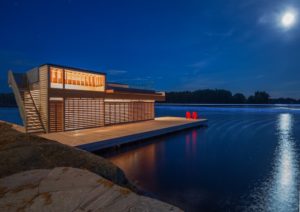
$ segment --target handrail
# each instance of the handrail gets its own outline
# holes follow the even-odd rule
[[[12,89],[15,97],[16,103],[17,103],[21,118],[22,118],[23,124],[26,129],[26,122],[27,124],[26,116],[26,112],[23,99],[22,99],[20,91],[18,86],[16,82],[12,71],[10,69],[8,72],[8,81],[9,85]]]
[[[39,112],[33,99],[29,85],[29,82],[26,76],[26,82],[29,94],[34,106],[36,112],[39,118],[39,120],[43,129],[44,129],[44,133],[46,130],[43,123]]]

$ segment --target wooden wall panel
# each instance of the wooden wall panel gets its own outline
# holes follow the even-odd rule
[[[139,121],[154,119],[154,103],[152,102],[117,102],[113,101],[111,102],[107,101],[106,103],[105,101],[105,125],[108,125],[124,123]]]
[[[27,79],[29,84],[31,84],[38,83],[39,81],[39,68],[37,67],[38,68],[34,68],[26,72]]]
[[[29,85],[31,95],[33,99],[35,105],[39,113],[40,113],[40,87],[39,82],[35,83]]]
[[[45,66],[41,66],[39,69],[39,80],[40,98],[40,103],[39,107],[41,119],[45,128],[46,132],[49,132],[48,117],[48,99],[49,101],[48,94],[48,82],[49,84],[48,77],[48,67],[46,64]]]
[[[101,98],[66,98],[65,101],[65,130],[71,130],[88,128],[104,126],[104,100]]]
[[[63,122],[64,124],[64,117],[63,112],[64,114],[63,105],[63,101],[50,101],[49,106],[49,131],[52,132],[59,132],[64,131]]]
[[[49,96],[52,97],[59,97],[57,96],[68,98],[79,98],[83,97],[88,98],[95,98],[116,99],[122,99],[139,100],[141,101],[146,100],[151,100],[164,101],[165,98],[166,97],[158,94],[147,94],[127,93],[108,93],[95,91],[75,90],[65,89],[63,92],[62,89],[53,88],[49,88]]]

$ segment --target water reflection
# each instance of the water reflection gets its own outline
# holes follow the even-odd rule
[[[198,133],[196,129],[192,130],[191,134],[189,133],[185,135],[185,150],[186,158],[188,159],[192,159],[196,157],[197,153],[197,141],[198,137],[197,133]]]
[[[209,128],[193,129],[179,132],[153,139],[138,145],[126,148],[111,154],[109,158],[124,170],[128,178],[145,190],[153,194],[158,198],[180,207],[186,211],[294,211],[298,211],[298,197],[300,174],[299,170],[300,148],[300,113],[291,112],[287,113],[266,113],[230,112],[226,111],[221,113],[212,111],[206,115],[210,121]],[[180,112],[176,111],[177,115],[186,112],[185,108]],[[170,115],[167,110],[166,115]]]
[[[279,114],[278,117],[277,127],[278,141],[278,146],[275,152],[275,156],[273,168],[271,175],[263,184],[256,188],[252,195],[253,199],[252,201],[254,205],[246,209],[253,211],[274,211],[278,212],[297,211],[299,210],[298,181],[299,175],[297,162],[296,155],[296,151],[292,132],[293,126],[293,116],[290,114]]]
[[[194,157],[196,156],[197,152],[197,130],[194,129],[192,132],[192,153]]]
[[[118,165],[122,170],[126,170],[126,175],[131,177],[134,179],[141,179],[141,181],[145,181],[149,182],[148,186],[152,188],[156,188],[157,187],[155,179],[156,168],[157,150],[157,146],[153,144],[144,147],[140,147],[140,151],[134,152],[126,152],[122,153],[117,157],[112,158],[111,161],[112,162]],[[143,174],[136,171],[136,169],[141,170],[143,170]],[[139,185],[139,181],[135,181],[135,184]]]

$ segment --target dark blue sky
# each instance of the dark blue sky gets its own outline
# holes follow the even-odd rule
[[[133,84],[139,86],[151,87],[160,90],[192,90],[200,88],[221,88],[228,89],[234,92],[242,92],[248,95],[257,90],[267,90],[273,97],[286,96],[300,98],[300,20],[296,21],[295,25],[288,29],[281,26],[279,20],[284,11],[292,9],[300,16],[300,1],[266,0],[220,0],[198,1],[178,1],[170,0],[132,1],[128,0],[116,1],[112,0],[104,1],[55,0],[43,1],[26,1],[0,0],[0,74],[0,92],[9,90],[7,86],[7,70],[23,71],[44,63],[53,63],[107,72],[110,80]]]

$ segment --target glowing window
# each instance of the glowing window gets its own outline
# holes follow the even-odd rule
[[[96,74],[90,73],[81,72],[65,69],[65,88],[68,89],[81,90],[100,91],[104,91],[105,89],[105,75]]]
[[[50,87],[53,88],[63,88],[63,69],[60,68],[50,67]]]

